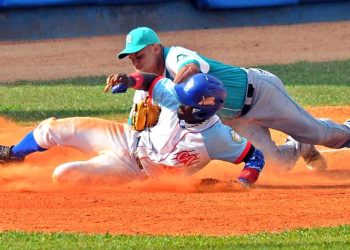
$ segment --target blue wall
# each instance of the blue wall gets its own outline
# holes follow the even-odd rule
[[[168,0],[0,0],[0,8],[29,7],[33,7],[56,6],[79,5],[113,5],[128,4],[151,3],[166,1]]]
[[[298,4],[300,0],[197,0],[197,6],[201,9],[219,9],[240,8],[244,8],[259,7],[272,6],[285,5]]]
[[[0,0],[0,8],[27,7],[59,6],[74,5],[112,5],[129,4],[152,3],[166,1],[171,1],[169,0]],[[193,0],[197,7],[201,9],[220,9],[241,8],[260,7],[269,6],[288,5],[309,2],[317,2],[334,1],[332,0]]]
[[[149,26],[158,31],[168,31],[230,27],[271,25],[334,21],[350,20],[350,1],[342,1],[292,5],[258,8],[244,8],[224,10],[200,10],[192,1],[181,0],[177,1],[163,1],[151,4],[119,5],[101,5],[93,6],[89,5],[73,6],[56,6],[28,8],[11,8],[0,10],[0,40],[30,40],[75,37],[118,34],[127,33],[130,29],[140,26]]]

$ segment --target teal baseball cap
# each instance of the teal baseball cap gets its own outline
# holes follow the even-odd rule
[[[130,31],[126,37],[125,46],[125,48],[117,55],[118,59],[121,59],[125,57],[130,54],[135,53],[141,50],[147,46],[153,44],[159,44],[161,43],[159,38],[155,31],[147,27],[139,27]]]

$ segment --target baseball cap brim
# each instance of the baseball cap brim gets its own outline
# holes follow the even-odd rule
[[[117,59],[122,59],[128,55],[134,53],[135,53],[141,50],[147,46],[149,45],[139,45],[137,46],[129,46],[127,47],[119,53],[117,57],[119,58]]]

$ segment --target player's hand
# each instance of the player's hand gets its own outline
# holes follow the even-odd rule
[[[106,85],[104,91],[104,92],[108,92],[111,88],[111,92],[114,94],[121,93],[125,93],[129,87],[134,85],[136,83],[135,82],[134,78],[131,77],[124,73],[120,73],[115,75],[110,75],[107,79]]]
[[[109,75],[106,80],[106,83],[104,88],[104,92],[107,93],[113,86],[117,84],[116,80],[116,76],[118,75],[111,74],[113,75]]]
[[[233,181],[238,184],[244,188],[246,189],[250,188],[252,184],[248,179],[244,178],[240,177],[242,178],[238,178],[237,180]]]
[[[202,179],[197,183],[195,187],[197,192],[223,192],[242,191],[250,188],[251,184],[247,179],[239,178],[241,179],[233,180],[220,180],[212,178],[206,178]]]
[[[124,93],[126,92],[128,88],[127,85],[120,83],[116,85],[111,88],[111,91],[113,94]]]
[[[125,93],[127,91],[128,87],[133,85],[134,78],[128,76],[127,74],[123,73],[119,73],[114,79],[114,81],[119,84],[117,84],[112,87],[111,90],[113,94],[121,93]]]

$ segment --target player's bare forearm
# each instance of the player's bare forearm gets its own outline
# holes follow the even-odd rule
[[[198,65],[194,63],[189,63],[181,68],[180,70],[176,75],[174,79],[174,82],[177,83],[183,82],[190,77],[195,74],[199,73],[200,70],[199,69]]]

